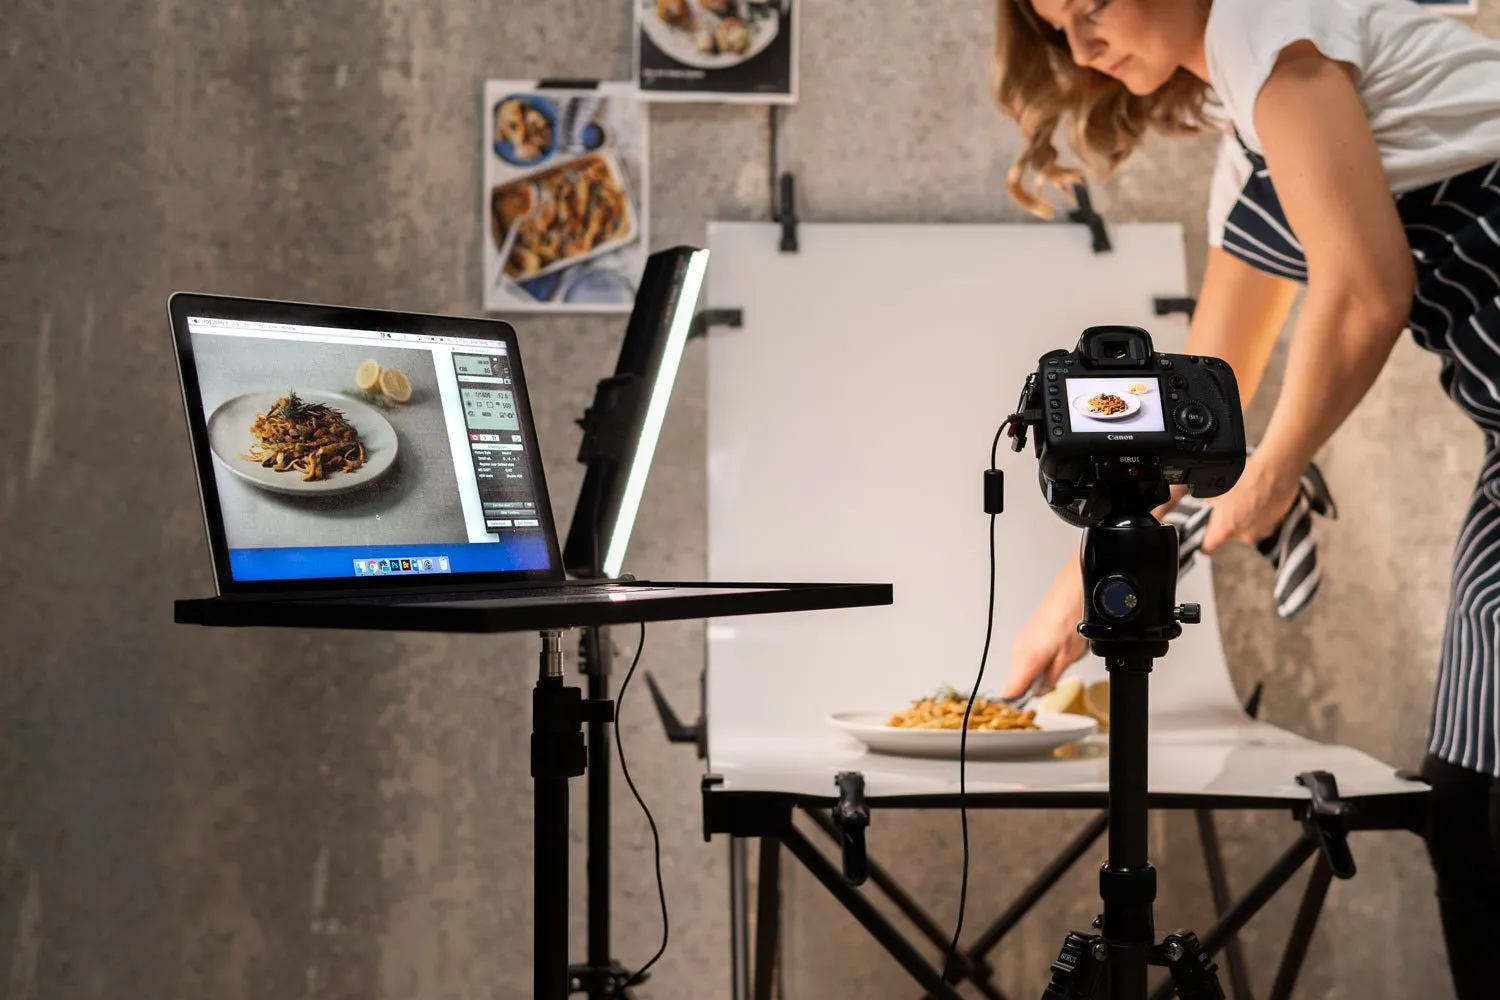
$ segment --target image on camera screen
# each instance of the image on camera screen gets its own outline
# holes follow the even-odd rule
[[[1071,429],[1076,433],[1164,432],[1166,428],[1159,380],[1152,377],[1137,376],[1106,378],[1069,378],[1064,381]]]

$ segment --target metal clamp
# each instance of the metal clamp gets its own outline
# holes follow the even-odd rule
[[[1310,791],[1310,802],[1301,808],[1301,820],[1307,833],[1316,839],[1333,875],[1341,879],[1349,879],[1355,875],[1357,868],[1347,841],[1349,821],[1355,807],[1340,798],[1336,781],[1333,775],[1323,770],[1300,773],[1295,780]]]
[[[1079,183],[1072,186],[1077,207],[1067,213],[1069,221],[1085,225],[1091,233],[1093,253],[1111,252],[1112,247],[1104,219],[1093,206],[1089,190],[1086,184]]]
[[[833,820],[840,833],[844,879],[851,885],[863,885],[868,876],[865,832],[870,823],[870,813],[864,797],[865,781],[861,772],[839,772],[834,780],[839,788],[839,800],[832,813]]]

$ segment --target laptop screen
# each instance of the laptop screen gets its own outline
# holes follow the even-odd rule
[[[206,296],[173,305],[190,419],[200,457],[199,469],[211,538],[221,529],[215,560],[222,583],[249,584],[289,581],[462,579],[477,573],[529,579],[560,577],[554,531],[513,334],[504,323],[439,319],[309,306],[304,316],[285,304],[222,300],[237,305],[217,309]]]

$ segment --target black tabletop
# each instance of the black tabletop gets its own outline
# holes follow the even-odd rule
[[[816,583],[676,583],[651,581],[630,584],[639,591],[622,600],[580,601],[570,596],[511,598],[499,596],[456,595],[450,600],[411,600],[317,597],[290,599],[235,596],[177,600],[173,605],[177,623],[227,627],[282,627],[466,633],[530,632],[556,629],[890,605],[894,595],[890,584]]]

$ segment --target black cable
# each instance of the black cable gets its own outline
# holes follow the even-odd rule
[[[780,215],[778,193],[778,114],[777,105],[771,104],[769,108],[769,195],[770,221],[774,222],[779,221]]]
[[[644,814],[650,828],[653,841],[655,874],[662,920],[662,942],[654,956],[639,970],[618,986],[615,995],[619,996],[632,987],[643,982],[647,973],[663,955],[668,945],[669,935],[668,912],[661,866],[661,845],[659,832],[652,813],[640,795],[630,775],[621,739],[621,723],[624,699],[641,657],[644,646],[645,626],[643,621],[640,625],[640,636],[637,648],[616,700],[616,715],[614,729],[616,751],[622,772],[630,791]]]
[[[966,797],[966,751],[967,735],[972,707],[983,680],[993,633],[996,586],[996,551],[995,530],[997,515],[992,513],[989,517],[989,560],[990,568],[986,632],[979,670],[969,696],[961,729],[960,746],[960,792],[959,797],[962,837],[962,859],[960,893],[957,922],[942,974],[946,978],[953,971],[964,921],[970,860]],[[996,470],[999,442],[1009,424],[1009,419],[1001,425],[992,443],[990,470]]]

